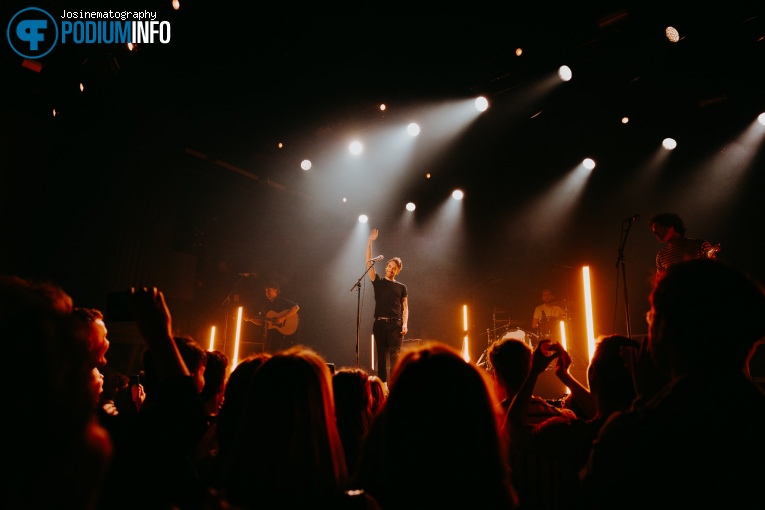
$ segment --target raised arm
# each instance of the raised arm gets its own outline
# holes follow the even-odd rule
[[[373,262],[369,262],[373,257],[372,252],[373,254],[372,248],[373,242],[378,236],[378,230],[373,228],[368,238],[366,253],[366,260],[367,267],[372,266],[369,270],[368,273],[370,280],[375,280],[376,274]]]
[[[562,383],[568,387],[570,391],[569,400],[576,402],[589,419],[593,417],[597,414],[596,404],[589,390],[575,378],[570,374],[569,369],[572,363],[572,359],[568,352],[561,346],[559,349],[560,355],[557,361],[555,370],[555,374]]]
[[[503,427],[511,432],[515,431],[516,435],[522,431],[527,420],[528,413],[528,409],[532,396],[533,390],[537,382],[539,375],[544,372],[551,362],[556,358],[560,356],[559,344],[554,344],[549,340],[541,340],[534,349],[532,355],[532,359],[530,371],[521,387],[514,397],[506,414]],[[548,352],[553,353],[548,356]]]
[[[188,376],[189,372],[180,354],[173,338],[171,316],[162,292],[155,287],[151,288],[145,287],[141,289],[131,288],[130,303],[138,328],[148,347],[152,351],[160,380],[168,379],[178,376]]]

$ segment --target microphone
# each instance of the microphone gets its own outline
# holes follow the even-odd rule
[[[380,255],[368,261],[369,262],[373,262],[373,263],[377,261],[382,260],[384,257],[384,255]]]
[[[636,213],[636,214],[626,219],[625,221],[632,222],[637,221],[640,219],[640,215]]]
[[[241,272],[237,274],[241,277],[253,277],[257,276],[257,273],[250,273],[246,272],[242,273]]]

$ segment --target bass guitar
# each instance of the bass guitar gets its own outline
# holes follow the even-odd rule
[[[248,322],[261,326],[265,325],[267,329],[275,329],[281,333],[288,336],[293,334],[296,332],[298,325],[298,315],[297,313],[285,319],[276,317],[277,313],[278,312],[268,311],[265,317],[254,316],[244,316],[243,319]]]

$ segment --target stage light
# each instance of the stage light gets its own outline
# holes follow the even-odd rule
[[[572,78],[572,72],[570,68],[568,66],[564,65],[559,68],[558,73],[558,74],[562,81],[566,82],[571,80]]]
[[[79,88],[82,93],[84,90],[84,84],[82,83],[80,83]]]
[[[357,155],[361,153],[363,149],[363,148],[362,144],[358,141],[354,141],[350,144],[349,149],[352,154]]]
[[[415,210],[416,208],[415,204],[411,202],[410,202],[406,204],[406,210],[410,211],[410,212]]]
[[[670,42],[675,43],[679,41],[680,39],[679,33],[674,27],[670,26],[665,29],[665,34],[667,38]]]
[[[418,135],[420,132],[420,128],[418,124],[413,122],[407,126],[407,131],[409,135],[413,137]]]
[[[452,197],[457,200],[462,200],[464,196],[464,194],[461,190],[457,189],[458,190],[454,190],[452,194]]]
[[[383,104],[380,104],[379,108],[381,111],[385,111],[386,110],[386,106],[383,102]]]
[[[621,121],[623,124],[627,124],[629,122],[629,118],[625,116],[626,117],[623,117]]]
[[[595,161],[589,158],[587,158],[583,160],[582,164],[585,168],[589,170],[593,170],[596,166]]]
[[[758,116],[758,121],[760,124],[765,126],[765,113],[763,113]]]
[[[178,0],[172,0],[172,6],[174,10],[179,10],[180,6],[180,1]]]
[[[312,164],[309,159],[308,161],[307,159],[301,162],[301,168],[305,171],[311,170]]]
[[[662,142],[662,146],[667,150],[673,150],[677,147],[677,143],[674,139],[670,138],[665,138]]]
[[[367,223],[368,221],[368,216],[363,214],[359,216],[359,222],[362,223]]]
[[[482,112],[487,110],[489,105],[488,100],[483,96],[479,96],[475,101],[475,107],[478,111]]]
[[[520,47],[518,48],[517,48],[515,52],[516,56],[521,56],[523,51],[522,50]]]

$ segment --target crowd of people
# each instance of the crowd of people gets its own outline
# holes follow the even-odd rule
[[[161,289],[131,288],[130,306],[146,346],[139,380],[103,376],[109,345],[103,315],[97,310],[76,307],[71,297],[58,286],[10,276],[0,277],[0,329],[11,352],[5,378],[14,392],[14,419],[7,420],[9,465],[2,492],[4,508],[237,510],[310,508],[407,509],[423,508],[564,509],[716,507],[739,508],[761,501],[760,484],[765,477],[765,392],[749,377],[749,360],[765,336],[765,295],[762,287],[743,272],[705,257],[671,265],[650,294],[649,333],[644,342],[614,334],[600,338],[583,382],[570,375],[571,358],[560,343],[543,338],[533,347],[516,338],[500,339],[489,348],[492,370],[479,368],[446,343],[431,341],[403,350],[382,378],[359,367],[331,368],[326,359],[305,344],[251,355],[233,367],[223,352],[205,350],[193,338],[174,336],[171,314]],[[538,376],[549,367],[569,390],[566,398],[551,404],[533,394]]]

